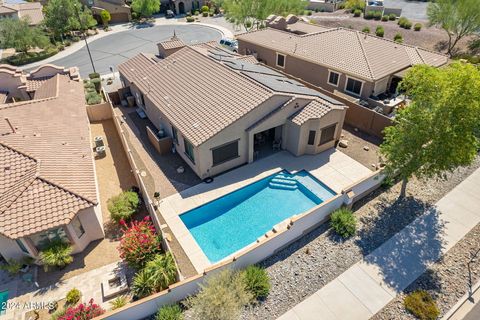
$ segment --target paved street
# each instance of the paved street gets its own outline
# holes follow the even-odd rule
[[[428,2],[423,1],[401,0],[384,0],[385,7],[402,8],[402,15],[410,19],[419,20],[428,20],[426,13]]]
[[[116,66],[120,63],[136,55],[141,52],[157,54],[158,50],[156,44],[172,37],[174,30],[178,37],[188,44],[192,44],[215,40],[216,42],[223,36],[217,29],[199,25],[161,25],[139,29],[133,29],[112,34],[93,41],[88,43],[95,63],[96,71],[101,74],[110,73],[109,66]],[[49,62],[58,65],[68,67],[76,66],[80,68],[81,76],[84,78],[93,71],[91,66],[86,47],[85,47],[63,58]]]

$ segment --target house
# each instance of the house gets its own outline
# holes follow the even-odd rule
[[[161,4],[163,9],[165,9],[163,11],[167,10],[171,10],[175,12],[177,14],[185,14],[193,11],[200,10],[201,7],[204,6],[206,1],[202,0],[161,0]]]
[[[339,139],[345,114],[345,106],[337,101],[308,88],[267,67],[258,64],[253,57],[241,56],[222,49],[213,43],[179,47],[176,42],[174,52],[162,59],[141,54],[119,65],[118,69],[123,86],[135,97],[136,103],[145,113],[161,134],[170,136],[173,141],[175,150],[201,179],[210,177],[283,149],[295,155],[316,154],[334,146]]]
[[[36,25],[40,24],[43,20],[43,8],[41,3],[37,2],[28,2],[21,0],[0,0],[0,19],[5,18],[13,18],[18,19],[25,18],[29,19],[30,25]]]
[[[312,32],[316,26],[310,25],[303,21],[299,21],[294,24],[287,25],[285,30],[270,28],[242,34],[237,36],[240,54],[253,54],[257,59],[265,64],[333,93],[341,93],[361,99],[395,93],[398,84],[406,71],[412,66],[418,64],[426,64],[438,67],[446,64],[448,60],[447,56],[409,45],[399,43],[355,30],[343,28],[327,28],[319,26],[316,32]],[[291,32],[287,30],[296,30]]]
[[[3,94],[0,106],[0,252],[2,259],[19,259],[24,256],[36,257],[52,240],[59,239],[71,243],[74,253],[82,251],[92,241],[104,237],[101,208],[98,203],[99,199],[89,126],[85,105],[84,90],[76,68],[65,69],[49,65],[40,68],[27,75],[11,66],[0,65],[0,90]],[[13,83],[20,83],[19,87],[13,90]]]
[[[127,5],[125,0],[82,0],[82,2],[90,8],[95,19],[100,23],[102,23],[100,15],[101,11],[105,10],[109,12],[111,17],[110,23],[115,23],[126,22],[131,21],[131,9],[129,5]]]

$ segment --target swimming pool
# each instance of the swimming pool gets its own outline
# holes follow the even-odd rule
[[[275,225],[292,216],[306,211],[335,196],[335,192],[304,170],[293,174],[286,171],[282,171],[253,183],[226,195],[180,215],[181,219],[211,263],[217,262],[237,251],[254,242],[261,236],[272,229]]]
[[[5,314],[7,305],[8,297],[8,290],[6,291],[0,292],[0,304],[1,302],[0,309],[0,315],[1,315]]]

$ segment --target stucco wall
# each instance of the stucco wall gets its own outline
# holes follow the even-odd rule
[[[20,77],[21,76],[13,76],[12,73],[6,72],[0,72],[0,90],[4,91],[8,91],[9,94],[8,97],[20,98],[24,100],[29,100],[30,98],[26,92],[26,88]],[[23,86],[23,88],[18,88]]]
[[[15,241],[8,238],[2,235],[0,235],[0,253],[6,260],[10,259],[14,259],[16,260],[20,259],[25,256],[26,256]]]

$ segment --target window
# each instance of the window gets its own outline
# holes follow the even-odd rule
[[[238,140],[234,141],[220,146],[213,149],[212,150],[213,166],[223,163],[236,158],[239,156],[238,153]]]
[[[356,95],[360,95],[363,83],[361,81],[350,78],[348,78],[345,89],[345,91],[349,92]]]
[[[309,131],[308,141],[308,145],[314,145],[315,141],[316,131],[310,130],[312,131]]]
[[[194,154],[194,150],[192,145],[188,140],[184,139],[184,141],[185,153],[190,160],[194,163],[195,163]]]
[[[329,71],[329,76],[328,83],[335,86],[338,86],[339,78],[339,74],[335,72],[331,71]]]
[[[29,237],[33,243],[36,248],[40,251],[46,248],[52,241],[59,240],[66,242],[70,242],[63,228],[56,228],[58,229],[54,229],[48,230],[44,232],[33,235]]]
[[[83,227],[79,218],[77,216],[72,222],[72,226],[77,237],[77,238],[81,238],[81,237],[85,232],[84,228]]]
[[[319,146],[334,140],[334,137],[336,128],[336,124],[334,124],[321,130],[321,135],[320,139]]]
[[[144,99],[143,94],[138,93],[140,92],[135,92],[137,104],[138,106],[142,106],[145,107]]]
[[[23,252],[29,254],[28,250],[27,249],[23,243],[20,239],[15,239],[15,240],[17,244],[21,250]]]
[[[276,65],[279,67],[284,68],[285,66],[285,62],[286,56],[282,54],[278,53],[277,54],[277,58]]]
[[[176,128],[172,126],[172,138],[174,142],[174,143],[178,145],[178,133]]]

